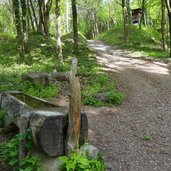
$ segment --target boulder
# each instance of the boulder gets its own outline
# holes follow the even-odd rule
[[[85,153],[90,157],[95,159],[98,158],[99,153],[99,149],[94,146],[90,144],[87,144],[83,145],[80,149],[81,152]]]
[[[51,76],[53,80],[54,79],[58,81],[69,81],[69,78],[67,77],[69,77],[67,72],[65,73],[54,71],[56,72],[53,72]]]
[[[94,95],[95,98],[103,102],[109,102],[108,93],[98,93]]]
[[[28,72],[30,73],[26,73],[22,75],[22,79],[30,82],[33,84],[37,84],[42,85],[44,86],[49,84],[49,74],[45,72]]]

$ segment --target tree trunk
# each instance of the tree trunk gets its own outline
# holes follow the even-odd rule
[[[76,4],[76,0],[72,0],[72,8],[73,22],[73,30],[74,44],[74,52],[77,53],[78,51],[78,32],[77,17],[77,11]]]
[[[161,1],[161,9],[162,15],[161,22],[161,26],[162,40],[162,47],[163,51],[166,51],[167,47],[166,46],[166,29],[165,31],[166,26],[164,25],[166,25],[165,10],[165,2],[162,0]]]
[[[22,30],[21,25],[20,16],[19,1],[17,0],[12,0],[13,8],[15,16],[15,24],[17,32],[17,36],[18,40],[19,50],[20,62],[23,62],[25,57],[24,46],[24,39]]]
[[[171,57],[171,0],[166,0],[166,5],[168,12],[169,22],[169,26],[170,40],[170,59]]]
[[[27,26],[27,11],[26,0],[21,0],[22,15],[22,23],[23,33],[24,43],[24,47],[25,53],[28,52],[27,42],[28,42]]]
[[[44,29],[43,22],[44,24],[42,11],[43,9],[43,3],[42,5],[43,1],[42,0],[38,0],[39,12],[39,23],[38,30],[39,32],[43,32],[43,27]]]
[[[27,4],[28,8],[27,7],[28,11],[28,17],[29,15],[31,25],[33,30],[35,31],[34,23],[33,20],[31,12],[29,5],[29,1],[27,0]],[[28,19],[28,21],[29,21],[29,20]]]
[[[66,3],[66,31],[68,34],[69,30],[69,1],[67,0]]]
[[[50,10],[52,6],[52,0],[48,0],[44,5],[44,27],[46,35],[49,35],[49,24],[50,14]]]
[[[63,59],[62,52],[61,37],[61,30],[60,21],[61,23],[60,18],[60,0],[56,0],[56,20],[57,18],[56,25],[56,38],[57,36],[56,49],[57,59],[59,60],[60,64],[64,65],[63,64]]]
[[[30,0],[30,4],[32,11],[34,19],[33,26],[31,27],[34,27],[34,23],[35,21],[37,32],[38,30],[38,23],[35,11],[32,0]],[[31,13],[30,12],[30,14],[31,14]]]
[[[125,0],[122,0],[122,7],[123,17],[123,21],[124,35],[124,40],[126,44],[127,44],[129,40],[128,29],[128,22],[127,11],[125,3]]]
[[[169,14],[169,27],[170,39],[170,59],[171,57],[171,11]]]

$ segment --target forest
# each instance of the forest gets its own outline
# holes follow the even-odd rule
[[[171,0],[38,0],[0,0],[0,170],[33,171],[106,171],[121,170],[125,171],[148,170],[159,170],[167,171],[171,166],[170,147],[171,133],[170,120],[171,90],[170,86],[171,80]],[[41,110],[47,114],[33,116],[34,112]],[[55,109],[58,113],[62,113],[62,117],[53,114]],[[37,155],[39,147],[43,152]],[[67,115],[64,107],[69,108]],[[55,127],[50,127],[52,121]],[[54,134],[55,128],[58,133]],[[17,100],[20,104],[15,104]]]

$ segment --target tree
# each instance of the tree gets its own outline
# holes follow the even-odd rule
[[[18,40],[19,50],[20,62],[23,62],[25,57],[25,49],[24,38],[22,29],[21,24],[20,12],[19,1],[17,0],[12,0],[12,2],[15,18],[15,24],[17,32],[17,36]]]
[[[36,30],[38,31],[38,23],[36,15],[35,8],[34,8],[32,0],[30,0],[30,4],[32,11],[33,18],[31,15],[31,11],[30,14],[30,18],[32,21],[32,26],[34,29],[34,22],[36,26]],[[31,19],[34,18],[34,20]],[[28,7],[29,9],[29,6]]]
[[[28,50],[27,43],[28,37],[27,30],[28,32],[27,27],[27,11],[26,0],[21,0],[22,15],[22,25],[23,35],[24,51],[27,52]]]
[[[49,22],[50,14],[50,10],[52,6],[52,0],[42,1],[43,0],[38,0],[39,12],[39,27],[38,27],[40,32],[44,32],[47,36],[49,33]]]
[[[169,21],[169,27],[170,41],[170,59],[171,57],[171,0],[166,0],[166,5],[168,13]]]
[[[77,52],[78,50],[78,32],[77,17],[77,13],[76,0],[71,0],[72,4],[72,9],[73,23],[73,30],[74,44],[74,52]]]
[[[162,0],[161,1],[161,11],[162,15],[161,20],[161,26],[162,40],[162,47],[163,51],[165,51],[167,47],[165,46],[167,45],[166,42],[166,32],[165,27],[166,23],[165,12],[165,2]]]
[[[61,41],[61,30],[60,21],[61,23],[60,18],[60,0],[56,0],[56,21],[57,19],[56,24],[56,36],[57,40],[56,45],[56,49],[57,59],[59,59],[60,64],[63,64],[62,48]]]
[[[128,15],[129,17],[128,13],[130,12],[128,12],[130,3],[129,0],[122,0],[122,7],[123,17],[123,21],[124,35],[124,39],[125,43],[128,43],[129,41],[129,20]]]
[[[66,0],[66,31],[68,34],[69,30],[69,0]]]

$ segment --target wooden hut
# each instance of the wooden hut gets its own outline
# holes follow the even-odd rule
[[[131,10],[132,12],[132,23],[135,24],[140,24],[141,19],[143,12],[144,11],[140,8],[135,9]]]

